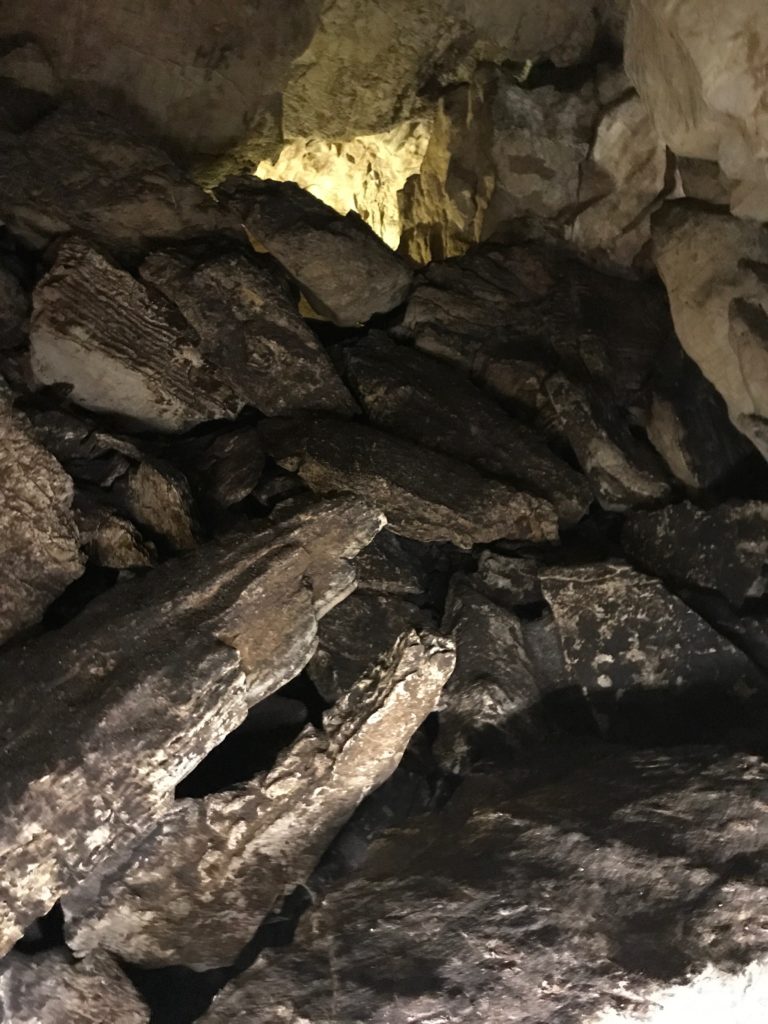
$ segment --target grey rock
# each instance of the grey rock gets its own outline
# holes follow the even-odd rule
[[[246,403],[271,416],[304,410],[349,413],[356,411],[356,405],[343,385],[324,350],[297,312],[296,306],[276,273],[239,253],[194,258],[168,252],[155,252],[140,266],[141,279],[157,288],[172,301],[199,335],[204,355],[220,368],[231,390]],[[336,273],[344,273],[334,265]]]
[[[670,487],[664,468],[649,445],[644,445],[634,437],[616,409],[607,404],[594,401],[586,389],[558,372],[547,379],[546,388],[562,432],[572,447],[595,492],[598,501],[606,510],[623,511],[636,506],[657,503],[669,495]]]
[[[381,517],[359,501],[343,498],[315,505],[286,522],[233,534],[106,592],[63,627],[7,653],[0,660],[0,857],[4,867],[0,890],[0,953],[7,951],[31,920],[47,912],[57,899],[140,839],[169,808],[174,788],[245,716],[249,706],[295,677],[315,651],[317,618],[338,598],[339,566],[370,541],[382,524]],[[29,707],[42,709],[31,717]]]
[[[358,585],[358,589],[397,595],[416,600],[423,599],[428,585],[428,547],[398,536],[385,528],[374,539],[371,544],[358,555],[354,562]]]
[[[734,971],[768,951],[766,875],[760,852],[768,840],[763,806],[768,773],[760,758],[705,747],[613,752],[587,747],[565,755],[552,747],[517,774],[468,778],[444,811],[391,832],[375,845],[359,873],[340,884],[302,920],[293,947],[268,951],[218,995],[202,1024],[301,1022],[308,1024],[398,1024],[405,1020],[466,1024],[497,1022],[574,1024],[600,1018],[601,1011],[651,1013],[671,980],[690,985],[688,976],[712,964]],[[734,880],[728,865],[744,865]]]
[[[656,512],[639,512],[629,517],[622,533],[622,543],[625,551],[647,571],[679,585],[696,586],[719,591],[738,609],[748,598],[764,597],[768,582],[765,572],[768,555],[768,503],[732,500],[709,509],[698,508],[689,502],[669,506]]]
[[[543,598],[538,573],[539,568],[534,559],[501,555],[494,552],[485,551],[480,554],[477,572],[474,577],[474,585],[492,598],[495,603],[510,609],[542,602]]]
[[[426,451],[418,446],[363,425],[322,418],[309,418],[300,420],[270,420],[263,425],[265,447],[281,466],[297,473],[313,491],[322,494],[345,491],[362,495],[384,510],[391,530],[406,537],[424,541],[449,541],[462,548],[502,538],[545,542],[557,538],[556,512],[548,502],[518,491],[509,485],[482,477],[477,471],[442,454]]]
[[[87,554],[89,561],[106,568],[132,570],[151,566],[155,562],[154,554],[133,524],[108,508],[96,505],[85,509],[78,509],[77,519],[82,545]]]
[[[87,885],[81,895],[65,902],[65,911],[71,918],[68,941],[78,953],[102,945],[137,963],[155,965],[181,962],[199,969],[231,964],[279,896],[307,877],[333,838],[366,794],[386,779],[396,767],[413,733],[434,707],[454,663],[453,644],[446,638],[409,631],[393,643],[381,665],[365,673],[324,719],[322,732],[308,726],[267,775],[233,792],[177,803],[145,842],[123,874],[94,893]]]
[[[257,488],[266,462],[258,430],[253,427],[237,427],[232,430],[215,436],[186,439],[172,446],[165,454],[180,465],[199,499],[218,508],[226,508],[241,502]]]
[[[706,712],[708,703],[726,712],[764,683],[747,657],[659,582],[618,562],[541,570],[541,589],[552,611],[565,661],[568,683],[585,694],[600,727],[619,737],[624,729],[637,730],[638,736],[648,729],[674,736],[681,730],[684,735],[707,729]]]
[[[84,415],[52,409],[40,411],[31,411],[30,415],[36,437],[64,466],[75,480],[108,488],[132,466],[139,463],[144,457],[143,452],[128,438],[110,433],[99,427],[93,419]]]
[[[72,385],[71,398],[93,411],[116,413],[145,428],[180,432],[206,420],[234,417],[242,404],[214,365],[204,358],[199,337],[183,320],[176,309],[156,293],[150,293],[144,286],[84,241],[75,239],[63,242],[52,270],[42,279],[35,292],[31,332],[32,368],[38,380],[45,384],[64,383]]]
[[[98,952],[78,962],[65,952],[54,950],[31,957],[14,952],[0,966],[0,1001],[4,1024],[100,1024],[107,1020],[128,1024],[148,1024],[151,1013],[112,956]]]
[[[194,548],[197,543],[196,535],[197,529],[193,498],[187,481],[183,474],[168,464],[155,459],[143,459],[116,482],[111,492],[118,507],[139,525],[165,540],[173,551],[180,552]]]
[[[357,590],[334,608],[323,620],[318,629],[318,648],[307,668],[308,674],[324,699],[332,703],[350,691],[357,680],[388,652],[397,638],[409,628],[424,628],[433,624],[432,615],[400,596]]]
[[[12,231],[34,247],[43,247],[53,238],[72,232],[82,234],[114,251],[133,252],[147,248],[152,241],[170,241],[237,228],[210,197],[175,167],[165,154],[110,117],[82,107],[64,105],[21,134],[0,133],[0,143],[4,156],[0,177],[0,215]]]
[[[83,573],[84,562],[79,549],[79,537],[72,509],[73,483],[59,463],[35,440],[29,423],[24,416],[12,409],[10,395],[0,389],[0,586],[0,645],[21,630],[38,622],[49,604],[72,582]]]
[[[571,525],[583,517],[592,499],[590,488],[584,478],[552,453],[533,432],[515,421],[489,396],[474,385],[461,372],[417,350],[395,344],[384,336],[371,336],[343,353],[347,376],[368,417],[375,425],[408,438],[428,448],[440,451],[514,484],[521,489],[549,500],[555,507],[563,523]]]
[[[367,322],[373,315],[390,311],[405,300],[411,284],[412,270],[382,242],[357,214],[351,213],[343,217],[308,192],[289,182],[264,181],[249,177],[228,179],[215,193],[225,208],[236,212],[253,243],[268,250],[299,284],[307,299],[318,313],[343,326]]]
[[[30,303],[28,298],[15,276],[0,266],[0,350],[17,346],[24,340]]]
[[[442,629],[453,636],[456,646],[456,668],[443,693],[435,752],[438,761],[448,772],[465,773],[477,762],[502,757],[541,732],[536,717],[541,694],[533,668],[526,653],[521,623],[514,613],[498,605],[473,586],[473,577],[454,577],[447,601]]]

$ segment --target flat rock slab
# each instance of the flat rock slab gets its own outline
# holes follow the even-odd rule
[[[406,631],[389,649],[379,665],[365,672],[324,718],[322,732],[308,726],[267,775],[230,792],[176,803],[122,870],[113,863],[108,877],[97,887],[87,884],[63,904],[69,922],[68,942],[77,953],[104,946],[132,962],[150,966],[183,963],[201,970],[231,964],[279,897],[307,878],[326,848],[363,798],[393,772],[415,730],[433,709],[455,662],[451,640],[431,634]]]
[[[225,209],[236,213],[254,244],[269,251],[298,283],[309,301],[318,312],[342,326],[351,326],[369,321],[373,315],[388,312],[402,303],[408,294],[413,275],[406,263],[383,243],[356,213],[342,216],[308,192],[291,182],[263,181],[251,176],[226,180],[216,191],[216,196]]]
[[[0,964],[0,1002],[4,1024],[102,1024],[107,1020],[123,1024],[149,1024],[150,1012],[127,977],[113,958],[107,954],[97,953],[77,962],[67,953],[57,950],[33,956],[13,953]]]
[[[342,883],[302,919],[293,947],[263,952],[256,964],[224,988],[201,1021],[205,1024],[272,1024],[276,1021],[307,1024],[400,1024],[404,1021],[439,1021],[443,1024],[486,1024],[495,1022],[579,1024],[608,1009],[626,1009],[628,992],[633,1010],[652,1010],[658,987],[712,963],[734,970],[768,951],[768,882],[761,853],[768,841],[764,803],[768,772],[759,758],[707,748],[610,752],[582,746],[576,753],[548,749],[520,775],[478,776],[466,780],[445,810],[393,831],[374,845],[360,872]],[[728,865],[742,865],[736,878]]]
[[[348,414],[356,411],[356,405],[339,378],[323,348],[298,313],[294,302],[277,272],[238,252],[199,258],[168,252],[155,252],[140,267],[141,279],[157,288],[173,302],[200,337],[203,353],[220,369],[233,392],[267,415],[278,415],[303,410]]]
[[[315,651],[317,618],[348,592],[350,570],[346,561],[370,541],[382,524],[381,517],[359,501],[345,498],[318,504],[284,522],[233,534],[108,591],[62,628],[5,654],[0,660],[0,903],[0,955],[9,949],[28,924],[115,856],[136,844],[171,806],[174,787],[245,718],[249,706],[295,677]]]
[[[61,245],[53,267],[36,288],[31,329],[31,357],[34,376],[43,384],[69,383],[73,400],[94,411],[117,414],[146,428],[181,432],[206,420],[233,418],[243,405],[214,364],[205,358],[198,335],[160,294],[150,293],[144,285],[84,241],[72,238]]]
[[[265,447],[281,466],[297,473],[313,491],[322,494],[346,491],[363,495],[385,512],[391,530],[408,538],[425,541],[449,541],[462,548],[503,538],[546,542],[557,538],[557,517],[551,503],[519,491],[509,485],[481,476],[476,470],[440,453],[432,452],[359,423],[350,424],[328,418],[267,421],[262,427]]]
[[[624,550],[647,571],[681,585],[696,586],[721,592],[735,607],[740,607],[746,599],[764,597],[768,581],[765,574],[768,557],[768,503],[733,500],[709,509],[698,508],[689,502],[669,506],[656,512],[639,512],[629,517],[621,536]]]
[[[552,453],[537,435],[511,418],[492,397],[477,387],[459,370],[416,349],[395,343],[383,335],[368,337],[343,353],[346,375],[371,422],[381,428],[408,438],[427,448],[440,451],[514,484],[521,489],[549,500],[555,507],[562,522],[570,526],[582,518],[592,501],[592,492],[585,478]]]
[[[692,734],[707,727],[707,706],[711,715],[727,711],[739,698],[764,685],[760,674],[747,657],[655,579],[636,572],[623,563],[604,563],[541,570],[540,577],[542,592],[551,609],[563,654],[568,684],[583,691],[598,720],[609,732],[626,728],[642,730],[650,723],[657,736],[667,729]]]
[[[165,154],[111,118],[80,106],[64,106],[45,117],[25,133],[0,133],[0,143],[4,157],[0,174],[0,215],[12,231],[33,246],[42,248],[56,237],[75,231],[114,251],[136,252],[148,247],[152,241],[172,241],[229,230],[234,234],[237,226],[204,191],[181,173]]]
[[[26,417],[12,410],[10,396],[0,388],[0,645],[21,630],[38,622],[46,608],[67,586],[82,574],[84,565],[75,518],[72,510],[73,482],[57,460],[36,441]]]

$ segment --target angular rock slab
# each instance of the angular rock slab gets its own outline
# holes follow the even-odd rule
[[[732,500],[710,509],[699,509],[687,501],[652,513],[637,512],[628,519],[622,535],[622,543],[626,552],[648,571],[676,583],[719,591],[737,608],[748,598],[764,596],[768,582],[765,574],[768,561],[768,503]]]
[[[238,215],[253,243],[269,251],[297,282],[314,309],[343,327],[368,322],[373,315],[390,311],[405,300],[411,284],[412,270],[381,241],[356,213],[350,213],[343,217],[309,193],[290,182],[263,181],[251,177],[229,179],[215,192],[220,202]]]
[[[762,225],[679,204],[671,204],[654,219],[654,260],[668,292],[675,328],[683,348],[724,398],[733,424],[768,458],[768,328],[768,230]]]
[[[35,439],[27,419],[12,409],[9,395],[0,388],[0,645],[22,629],[38,622],[46,608],[67,586],[82,574],[84,567],[79,545],[79,537],[72,508],[73,482],[61,466]]]
[[[139,271],[143,280],[156,287],[174,303],[200,336],[203,352],[220,369],[231,389],[246,403],[269,415],[281,415],[302,410],[351,413],[357,408],[339,378],[326,353],[298,313],[278,275],[239,253],[196,259],[169,252],[157,252],[144,261]]]
[[[152,966],[183,963],[200,970],[231,964],[278,898],[307,877],[337,832],[363,798],[394,771],[413,733],[436,705],[441,690],[455,663],[450,639],[408,630],[394,643],[377,667],[368,670],[324,718],[322,733],[309,726],[282,756],[269,774],[232,792],[176,803],[122,871],[113,864],[108,881],[95,889],[89,884],[65,903],[65,914],[71,918],[67,940],[77,953],[104,946],[132,962]]]
[[[0,350],[13,347],[23,342],[29,308],[29,300],[15,276],[0,267]]]
[[[502,538],[547,542],[557,538],[557,521],[554,508],[546,501],[518,491],[506,484],[488,479],[462,463],[358,423],[350,424],[328,418],[310,418],[298,420],[275,420],[264,422],[262,433],[267,450],[283,468],[296,472],[312,490],[322,495],[346,491],[362,495],[384,510],[391,530],[408,538],[425,541],[449,541],[462,548]]]
[[[685,710],[700,701],[705,712],[709,700],[726,707],[765,683],[748,658],[656,580],[617,562],[541,570],[540,577],[542,592],[551,609],[562,649],[569,685],[578,687],[586,696],[600,725],[609,730],[646,727],[644,714],[664,716],[656,725],[693,732],[707,724]]]
[[[98,952],[81,961],[73,961],[68,953],[56,950],[33,956],[13,953],[0,966],[0,1006],[5,1024],[99,1024],[107,1020],[123,1024],[149,1024],[150,1012],[125,974],[110,955]]]
[[[584,746],[575,753],[549,749],[520,776],[477,776],[467,779],[444,811],[394,831],[375,844],[361,870],[336,888],[301,921],[293,947],[263,952],[256,964],[224,988],[202,1020],[203,1024],[272,1024],[276,1021],[307,1024],[400,1024],[404,1021],[439,1021],[443,1024],[591,1022],[601,1010],[626,1009],[629,992],[633,1009],[651,1011],[660,981],[679,980],[711,963],[734,969],[768,951],[768,881],[760,852],[768,842],[764,802],[768,773],[761,759],[705,747],[613,752]],[[736,881],[727,865],[744,865]]]
[[[409,628],[428,627],[432,622],[432,614],[397,595],[375,593],[358,589],[326,615],[318,631],[318,648],[307,667],[307,673],[324,699],[332,703],[348,692],[355,682],[389,650],[397,638]]]
[[[534,433],[511,419],[495,401],[455,369],[417,350],[397,344],[381,335],[370,337],[343,352],[347,376],[370,420],[377,426],[468,463],[551,501],[564,524],[573,524],[583,517],[593,497],[586,479],[552,453]]]
[[[0,657],[0,945],[1,956],[33,919],[47,912],[57,899],[142,838],[171,805],[174,787],[244,718],[250,705],[296,676],[315,651],[317,619],[348,591],[350,570],[345,562],[373,538],[383,520],[354,498],[321,503],[283,523],[233,534],[104,593],[67,625]]]
[[[173,241],[237,228],[201,188],[185,177],[163,152],[110,118],[81,106],[61,107],[23,134],[0,133],[0,144],[4,157],[0,173],[0,215],[9,228],[34,247],[44,247],[51,239],[72,232],[82,234],[112,250],[134,252],[145,248],[153,241]]]
[[[34,375],[43,384],[65,383],[72,386],[71,399],[94,411],[119,414],[149,429],[181,432],[205,420],[235,417],[242,404],[216,367],[204,357],[199,338],[172,306],[81,239],[70,239],[61,245],[54,266],[36,288],[31,329],[31,358]]]

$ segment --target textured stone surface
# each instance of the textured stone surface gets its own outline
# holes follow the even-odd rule
[[[351,213],[344,217],[312,195],[291,182],[261,181],[251,176],[226,180],[215,193],[224,207],[236,213],[254,244],[268,250],[298,283],[309,302],[317,312],[341,325],[349,326],[366,322],[375,314],[387,312],[403,302],[409,290],[412,274],[408,266],[382,242],[357,214]]]
[[[322,495],[346,490],[363,496],[384,510],[391,530],[406,537],[426,541],[450,541],[461,548],[501,538],[537,541],[554,540],[558,536],[554,508],[547,502],[516,490],[509,485],[489,479],[457,461],[360,424],[346,424],[340,420],[313,418],[298,420],[273,420],[262,425],[266,449],[284,467],[298,473],[312,490]]]
[[[307,672],[324,699],[332,703],[349,692],[359,678],[368,671],[386,653],[401,634],[411,628],[424,628],[433,624],[432,615],[399,596],[358,590],[332,610],[324,619],[318,630],[318,648],[307,668]]]
[[[109,955],[97,953],[81,961],[75,961],[65,952],[56,950],[31,957],[16,953],[10,955],[0,966],[0,1001],[4,1024],[101,1024],[106,1020],[118,1021],[122,1024],[149,1024],[150,1012],[120,967]]]
[[[734,425],[747,436],[763,455],[768,457],[768,433],[764,424],[768,415],[768,252],[768,231],[763,226],[740,221],[726,215],[674,203],[656,219],[654,227],[655,262],[667,288],[676,330],[683,348],[724,398]]]
[[[161,430],[182,431],[205,420],[233,417],[242,404],[213,364],[204,358],[198,335],[160,295],[150,292],[126,272],[81,240],[69,240],[60,247],[55,265],[36,288],[31,332],[32,366],[36,377],[43,384],[66,383],[72,385],[72,399],[95,411],[117,413],[140,425]]]
[[[356,408],[319,343],[299,315],[283,281],[273,269],[237,253],[194,258],[167,252],[155,252],[140,266],[141,279],[158,288],[175,305],[198,334],[204,355],[219,368],[232,391],[248,404],[271,416],[305,409],[349,414]]]
[[[21,343],[24,339],[29,308],[29,301],[17,279],[10,273],[0,266],[0,349],[10,348]]]
[[[702,587],[720,592],[737,608],[748,598],[764,596],[767,582],[764,573],[768,555],[768,503],[730,501],[710,509],[697,508],[689,502],[669,506],[657,512],[633,514],[626,523],[622,537],[625,550],[648,571],[678,584]]]
[[[455,577],[447,601],[442,628],[453,636],[456,646],[456,668],[443,693],[435,755],[442,766],[449,771],[459,773],[467,771],[478,761],[496,758],[536,735],[535,711],[542,696],[525,650],[521,624],[514,613],[496,604],[475,587],[473,577]]]
[[[532,431],[517,423],[489,396],[474,385],[459,371],[417,350],[394,344],[381,334],[367,338],[344,352],[346,374],[368,417],[375,425],[452,456],[550,501],[555,506],[562,523],[573,524],[584,515],[593,498],[586,480],[553,454]]]
[[[110,248],[131,251],[146,248],[151,240],[173,240],[235,228],[207,194],[182,174],[164,153],[111,118],[80,108],[63,108],[51,113],[22,135],[0,133],[4,157],[0,174],[0,213],[9,227],[34,246],[42,246],[52,238],[74,230]]]
[[[635,506],[657,503],[669,494],[669,485],[664,469],[649,446],[641,443],[631,433],[628,425],[615,410],[606,404],[593,401],[587,391],[561,374],[555,374],[547,380],[546,387],[562,434],[567,438],[592,486],[599,503],[608,510],[624,511]]]
[[[354,561],[355,570],[359,589],[405,596],[415,600],[423,598],[428,585],[428,554],[430,549],[418,543],[399,537],[385,527]]]
[[[204,1024],[303,1022],[310,1024],[398,1024],[405,1020],[439,1020],[445,1024],[485,1024],[513,1019],[520,1024],[589,1021],[601,1010],[651,1010],[660,985],[712,964],[734,971],[767,951],[765,876],[760,853],[768,840],[763,804],[768,775],[761,759],[707,748],[606,752],[584,747],[575,757],[545,750],[520,776],[478,776],[465,782],[444,812],[393,832],[375,845],[361,871],[331,892],[302,922],[294,948],[270,951],[217,996]],[[744,869],[734,878],[729,866],[738,862]]]
[[[177,804],[138,851],[137,858],[117,880],[94,894],[87,885],[80,896],[65,902],[65,912],[74,917],[69,934],[69,942],[79,953],[101,944],[134,962],[152,964],[182,962],[201,969],[231,963],[279,896],[307,877],[334,836],[366,794],[392,774],[416,728],[435,707],[443,685],[454,667],[452,641],[432,634],[407,631],[389,649],[379,668],[367,670],[340,702],[324,716],[322,732],[308,726],[267,775],[232,792]]]
[[[180,552],[194,548],[197,542],[194,505],[188,482],[182,474],[167,464],[147,459],[132,467],[114,486],[111,492],[120,507],[139,525],[165,540],[173,551]]]
[[[713,716],[760,684],[762,679],[747,657],[655,579],[635,571],[620,563],[602,563],[569,568],[550,568],[540,571],[542,592],[552,611],[563,654],[568,684],[586,695],[601,728],[620,737],[624,731],[691,738],[708,727],[707,703],[713,701]]]
[[[237,427],[227,432],[212,437],[198,437],[185,439],[169,448],[166,454],[182,468],[199,499],[217,508],[224,508],[236,504],[246,498],[256,488],[264,468],[265,458],[258,431],[255,427]]]
[[[4,655],[0,663],[2,722],[0,765],[0,854],[3,864],[0,950],[7,951],[29,922],[47,911],[56,900],[113,857],[136,843],[168,809],[175,785],[245,717],[248,706],[294,677],[314,652],[317,620],[339,597],[340,568],[377,533],[382,520],[354,498],[319,504],[272,528],[235,533],[101,595],[67,625]],[[45,710],[30,719],[30,705]]]
[[[21,630],[38,622],[46,608],[83,570],[78,534],[72,509],[73,482],[58,462],[35,440],[26,418],[12,409],[9,395],[0,387],[0,599],[0,644]]]
[[[760,0],[738,0],[724,8],[713,0],[632,0],[627,28],[626,61],[628,71],[650,111],[662,141],[679,155],[718,161],[724,173],[738,183],[731,200],[734,213],[764,221],[768,215],[768,85],[764,74],[768,36],[768,10]]]
[[[132,523],[107,508],[97,506],[78,510],[77,519],[82,545],[90,561],[102,567],[114,569],[130,569],[145,568],[154,564],[153,551],[144,541],[141,535]]]

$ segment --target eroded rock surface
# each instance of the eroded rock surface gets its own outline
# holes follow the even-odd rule
[[[46,912],[56,900],[118,854],[136,844],[170,806],[174,786],[244,718],[249,706],[295,676],[315,650],[317,619],[348,591],[344,562],[370,541],[381,525],[380,517],[352,498],[319,504],[270,529],[249,529],[203,547],[179,562],[170,562],[99,597],[66,626],[5,655],[0,665],[2,722],[0,805],[0,854],[3,864],[0,950],[7,951],[30,921]],[[30,705],[47,709],[44,715],[29,718]]]
[[[415,730],[434,707],[454,664],[452,641],[432,634],[407,631],[389,647],[379,666],[367,670],[335,707],[324,715],[323,732],[308,726],[267,776],[232,792],[176,804],[122,872],[112,864],[112,880],[95,892],[89,885],[64,906],[72,920],[68,941],[79,953],[101,945],[141,964],[184,963],[202,969],[231,963],[281,893],[306,878],[333,837],[365,795],[393,772]]]

